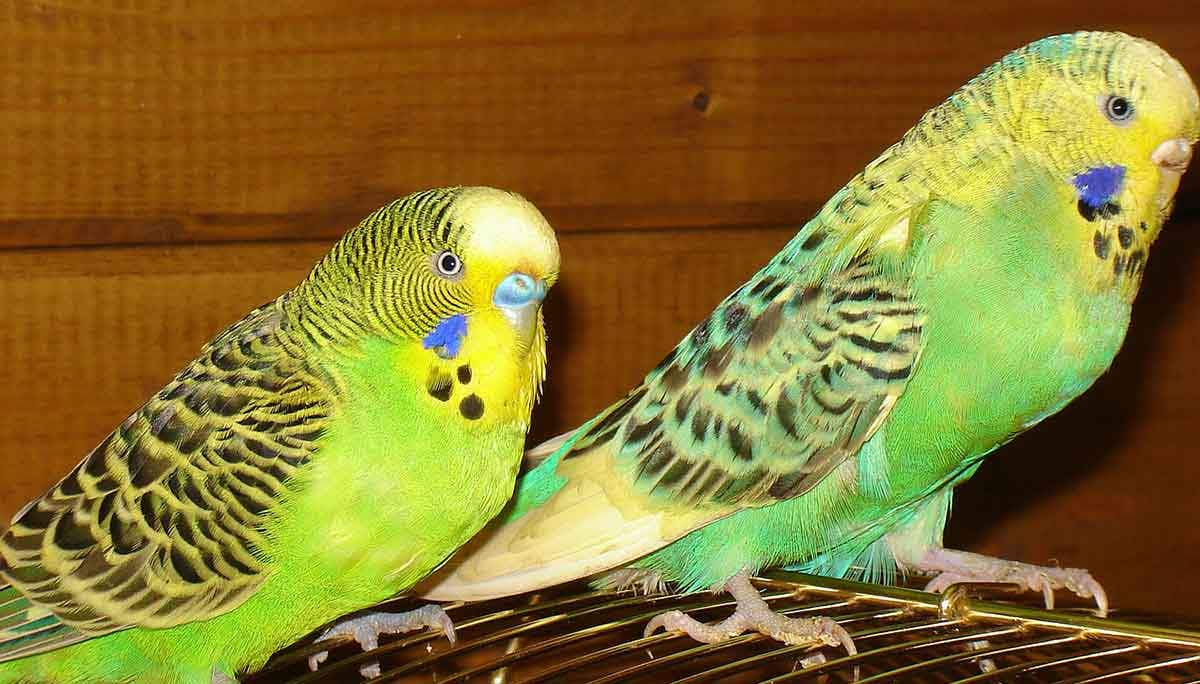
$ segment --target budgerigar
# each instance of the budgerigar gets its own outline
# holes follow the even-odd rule
[[[557,276],[559,253],[554,233],[537,209],[517,195],[487,187],[421,191],[378,210],[345,235],[296,288],[254,311],[212,340],[184,370],[125,421],[52,490],[16,515],[0,546],[0,653],[0,683],[97,684],[213,684],[257,668],[277,649],[340,616],[403,592],[435,568],[501,509],[512,493],[530,415],[546,366],[540,303]],[[351,635],[369,647],[378,633],[428,625],[452,630],[440,608],[425,608],[409,614],[368,616],[335,626],[324,636]]]
[[[1108,606],[1100,585],[1085,570],[1027,565],[941,548],[953,487],[970,477],[986,454],[1070,403],[1108,368],[1123,341],[1150,247],[1160,231],[1200,130],[1197,91],[1181,65],[1152,43],[1118,33],[1078,33],[1039,40],[1004,57],[923,117],[916,126],[840,190],[774,259],[719,305],[631,393],[566,438],[545,462],[521,479],[513,508],[480,537],[483,543],[424,595],[436,599],[480,599],[519,592],[608,571],[601,583],[655,585],[666,580],[689,590],[726,587],[739,603],[732,617],[712,627],[675,611],[658,617],[647,628],[681,629],[706,642],[753,630],[787,641],[852,645],[846,632],[827,619],[789,620],[771,613],[748,582],[747,573],[778,565],[839,577],[859,567],[873,580],[899,569],[932,575],[931,590],[962,580],[1003,580],[1046,592],[1063,587]]]

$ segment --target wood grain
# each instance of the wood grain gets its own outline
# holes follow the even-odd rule
[[[1187,3],[1089,2],[1084,17],[1077,5],[1031,1],[974,6],[913,0],[831,4],[757,1],[587,2],[294,0],[278,3],[166,0],[10,0],[0,5],[0,246],[334,237],[352,220],[397,195],[438,184],[492,184],[519,190],[544,208],[560,230],[669,226],[776,225],[798,222],[937,102],[1007,51],[1038,37],[1081,27],[1117,28],[1147,36],[1174,52],[1194,72],[1200,72],[1200,44],[1193,40],[1198,11]]]
[[[212,336],[253,308],[292,287],[325,252],[330,243],[314,241],[0,251],[0,308],[5,314],[0,331],[0,356],[5,365],[0,391],[0,474],[0,519],[4,519],[24,501],[42,492],[79,460],[131,411],[168,381]],[[780,248],[792,232],[790,228],[695,230],[683,236],[674,231],[611,234],[569,234],[561,237],[564,272],[547,305],[552,375],[538,413],[536,438],[580,423],[635,383],[687,330]]]
[[[1005,52],[1040,36],[1086,27],[1124,30],[1155,40],[1200,74],[1197,5],[1094,0],[1086,5],[1032,1],[979,5],[911,0],[832,4],[752,1],[605,2],[318,0],[248,3],[231,0],[10,0],[0,4],[0,492],[3,517],[51,484],[227,323],[295,283],[341,231],[390,198],[436,184],[483,183],[519,190],[540,205],[562,234],[564,278],[548,302],[552,371],[533,436],[546,437],[576,425],[628,389],[715,303],[771,255],[821,201],[951,91]],[[1192,173],[1179,194],[1181,215],[1156,248],[1125,351],[1095,388],[1062,414],[997,453],[959,494],[949,541],[995,555],[1092,567],[1118,606],[1200,613],[1200,584],[1187,584],[1200,560],[1200,533],[1194,525],[1200,467],[1193,430],[1200,417],[1200,287],[1195,232],[1200,229],[1200,174]]]
[[[1187,578],[1200,560],[1200,533],[1193,524],[1200,459],[1193,458],[1200,392],[1195,341],[1200,331],[1200,252],[1194,239],[1200,218],[1182,218],[1169,226],[1152,260],[1127,344],[1111,371],[1082,400],[992,456],[974,480],[959,491],[949,541],[1005,557],[1090,567],[1108,588],[1118,606],[1200,613],[1200,586],[1183,585],[1169,593],[1149,578]],[[0,356],[6,364],[0,391],[0,473],[0,520],[60,477],[130,411],[165,382],[211,336],[246,311],[296,283],[329,245],[322,241],[0,251]],[[711,307],[769,258],[792,234],[791,229],[710,229],[562,234],[564,277],[547,302],[551,366],[545,396],[535,413],[534,441],[574,427],[631,388]]]

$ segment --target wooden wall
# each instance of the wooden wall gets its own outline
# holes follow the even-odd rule
[[[1200,75],[1199,11],[1182,3],[1090,2],[1083,17],[1077,5],[1029,2],[969,7],[967,3],[590,2],[295,0],[273,3],[167,0],[9,0],[0,7],[0,517],[45,489],[225,325],[294,284],[342,231],[390,198],[433,185],[482,182],[521,191],[542,207],[560,232],[565,276],[548,304],[552,371],[534,432],[540,438],[573,426],[627,390],[700,316],[776,251],[819,203],[938,101],[1004,52],[1043,35],[1081,28],[1118,28],[1156,40]],[[1195,492],[1200,476],[1193,426],[1200,417],[1196,346],[1200,320],[1195,230],[1200,229],[1200,192],[1193,176],[1180,193],[1180,215],[1157,248],[1125,353],[1089,396],[996,455],[959,497],[950,539],[970,548],[1031,561],[1090,566],[1119,606],[1200,612],[1200,584],[1189,583],[1200,558]]]

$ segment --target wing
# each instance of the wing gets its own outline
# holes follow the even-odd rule
[[[259,308],[211,342],[187,368],[114,431],[50,492],[24,507],[0,542],[0,577],[12,586],[0,592],[0,623],[0,661],[28,655],[131,626],[166,627],[214,616],[238,606],[260,585],[271,560],[264,555],[263,524],[276,507],[293,473],[310,459],[330,413],[330,385],[306,364],[286,337],[278,302]],[[45,638],[30,638],[31,630],[44,633]]]
[[[920,360],[924,314],[913,300],[904,277],[866,257],[859,258],[817,282],[789,264],[786,252],[726,300],[677,347],[633,392],[576,432],[554,456],[522,479],[516,512],[464,554],[425,596],[441,600],[474,600],[517,593],[593,574],[631,561],[741,508],[765,505],[803,494],[858,450],[885,420]]]
[[[776,273],[761,273],[698,327],[623,404],[600,421],[563,457],[565,461],[612,442],[618,465],[628,471],[636,491],[690,506],[757,506],[803,494],[862,445],[885,418],[907,383],[920,354],[923,317],[904,286],[883,276],[870,263],[857,263],[819,284],[801,285]]]

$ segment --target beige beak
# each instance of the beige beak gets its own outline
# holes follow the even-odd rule
[[[1151,155],[1151,161],[1160,168],[1160,182],[1156,199],[1159,212],[1165,215],[1170,209],[1181,178],[1192,158],[1192,143],[1185,139],[1180,138],[1165,141],[1156,148]]]
[[[1151,155],[1152,162],[1164,170],[1180,174],[1185,171],[1192,158],[1192,144],[1187,140],[1180,138],[1166,141],[1160,144]]]

